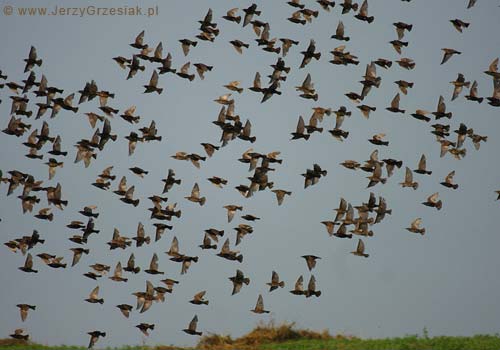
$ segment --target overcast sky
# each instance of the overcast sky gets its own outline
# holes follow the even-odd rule
[[[116,116],[110,123],[119,140],[109,143],[87,169],[82,163],[74,164],[76,142],[93,134],[84,112],[99,112],[97,99],[79,106],[78,114],[62,110],[55,119],[26,120],[35,130],[48,120],[51,135],[62,135],[62,149],[70,152],[53,180],[48,181],[48,145],[42,150],[44,161],[26,159],[27,148],[21,144],[28,137],[0,136],[0,169],[4,172],[15,169],[32,174],[47,186],[61,183],[63,196],[70,204],[62,211],[55,208],[53,223],[34,219],[35,211],[46,206],[45,193],[32,214],[22,214],[19,189],[7,198],[7,184],[0,185],[0,208],[2,243],[37,230],[47,242],[31,251],[38,274],[27,274],[18,270],[26,258],[3,247],[0,256],[0,331],[5,338],[16,328],[25,327],[33,341],[46,344],[88,344],[87,331],[102,330],[109,334],[98,342],[98,347],[143,343],[143,336],[134,326],[142,322],[157,324],[146,344],[194,345],[198,339],[181,331],[197,313],[199,331],[241,335],[251,330],[259,320],[293,321],[301,327],[366,337],[381,337],[420,333],[425,326],[432,335],[467,335],[498,332],[500,322],[498,249],[500,242],[496,218],[500,210],[494,191],[500,189],[498,160],[500,109],[465,100],[467,89],[452,103],[453,80],[462,72],[467,80],[478,80],[480,96],[492,96],[492,78],[482,73],[499,54],[498,7],[493,1],[480,1],[471,9],[466,9],[467,1],[370,1],[369,13],[376,18],[371,25],[353,18],[353,12],[343,16],[338,5],[328,13],[313,0],[303,0],[307,7],[319,11],[319,16],[303,27],[285,20],[296,10],[284,1],[255,1],[262,13],[258,20],[270,22],[271,37],[286,37],[301,41],[284,58],[291,71],[281,86],[282,95],[260,104],[261,96],[248,90],[258,70],[266,83],[278,56],[258,49],[252,29],[221,19],[231,7],[247,8],[251,1],[142,1],[142,8],[158,6],[158,16],[119,17],[103,16],[4,16],[0,17],[1,69],[10,81],[22,82],[24,61],[32,44],[44,64],[34,69],[38,80],[45,73],[50,85],[64,89],[64,96],[81,89],[93,78],[101,89],[117,94],[108,104],[122,111],[134,104],[141,123],[132,126]],[[215,66],[202,82],[197,76],[193,83],[170,74],[159,76],[163,94],[142,94],[155,65],[149,63],[132,80],[111,58],[118,55],[129,57],[137,51],[128,45],[144,29],[146,42],[154,48],[161,40],[165,53],[172,53],[174,67],[201,62]],[[357,236],[350,240],[329,237],[321,221],[332,220],[341,196],[355,206],[367,201],[370,190],[386,199],[392,214],[372,228],[375,236],[364,239],[368,260],[348,253],[356,248]],[[153,221],[149,219],[147,196],[161,193],[168,168],[174,169],[183,182],[168,193],[169,203],[176,203],[183,214],[159,242],[138,248],[110,251],[106,245],[116,227],[124,235],[132,237],[140,220],[154,237]],[[201,169],[169,157],[179,151],[205,154],[199,142],[219,143],[220,129],[213,124],[221,107],[212,100],[228,92],[223,86],[233,80],[240,80],[244,93],[233,93],[241,120],[251,119],[255,144],[236,139],[201,165]],[[462,123],[489,139],[477,152],[468,139],[466,157],[459,162],[449,154],[443,158],[430,126],[409,116],[418,108],[434,111],[442,94],[453,117],[449,122],[453,131]],[[268,175],[277,188],[293,191],[280,208],[269,189],[246,200],[233,187],[248,183],[248,166],[236,161],[249,146],[262,153],[280,150],[283,163]],[[239,246],[244,258],[243,263],[229,262],[199,248],[206,228],[224,229],[233,247],[241,214],[228,224],[224,204],[242,204],[244,213],[262,217]],[[90,237],[88,247],[91,252],[72,268],[54,270],[44,265],[36,254],[46,252],[72,260],[69,221],[87,219],[77,213],[86,205],[97,205],[100,215],[95,224],[101,233]],[[372,135],[385,132],[390,147],[378,147],[380,158],[396,158],[405,163],[387,182],[366,190],[368,173],[342,168],[339,163],[349,158],[363,163],[377,147],[367,141]],[[352,113],[342,127],[351,133],[342,144],[325,131],[334,127],[335,117],[325,117],[323,134],[315,134],[308,140],[289,141],[300,114],[308,121],[314,106],[337,108],[344,104]],[[395,64],[389,69],[376,68],[383,81],[379,89],[373,89],[364,102],[377,108],[367,120],[344,94],[350,91],[360,92],[366,65],[376,58],[395,60],[404,57],[414,58],[417,67],[409,72]],[[165,276],[128,275],[129,282],[121,285],[104,277],[97,282],[82,276],[92,263],[125,264],[132,251],[143,271],[155,252]],[[144,291],[146,279],[157,285],[166,276],[180,280],[173,293],[141,315],[135,310],[127,320],[114,305],[123,303],[136,304],[131,292]],[[123,203],[110,191],[102,191],[90,185],[104,168],[111,165],[117,178],[125,175],[141,201],[137,209]],[[184,58],[178,39],[194,38],[209,6],[221,31],[214,43],[201,42]],[[313,254],[322,257],[313,271],[322,297],[306,299],[289,293],[299,275],[310,280],[303,254]],[[359,66],[336,66],[329,63],[331,50],[342,43],[330,38],[340,20],[344,21],[348,50],[359,57]],[[133,156],[128,157],[126,134],[155,120],[163,141],[139,144]],[[181,253],[200,256],[186,275],[180,275],[180,264],[169,261],[166,253],[174,235],[179,239]],[[416,191],[401,188],[406,164],[413,170],[424,153],[432,176],[414,174],[420,186]],[[394,81],[402,79],[416,83],[399,105],[407,114],[394,114],[385,110],[398,90]],[[397,38],[393,22],[414,24],[403,40],[410,42],[400,57],[388,42]],[[304,190],[302,173],[316,162],[329,172],[317,185]],[[309,72],[319,95],[317,102],[300,98],[294,88],[301,83]],[[239,267],[252,281],[233,297],[229,279]],[[299,70],[303,51],[313,37],[322,56]],[[8,125],[11,92],[5,87],[1,92],[2,129]],[[208,202],[202,207],[185,199],[196,181]],[[266,284],[275,269],[287,285],[269,294]],[[440,212],[420,204],[438,190],[444,206]],[[417,216],[422,218],[426,233],[423,237],[404,230]],[[62,6],[62,1],[16,1],[14,6]],[[270,315],[259,316],[250,312],[261,293]],[[22,324],[17,307],[20,302],[38,306]],[[88,304],[84,300],[97,284],[105,304]],[[452,169],[459,187],[455,192],[439,184]],[[195,293],[205,289],[209,305],[195,306],[188,302]],[[251,45],[241,56],[228,43],[237,38]],[[463,52],[440,66],[444,46]],[[449,20],[457,18],[472,23],[462,34],[455,30]],[[205,180],[218,175],[230,182],[222,191]],[[127,169],[136,165],[150,172],[143,180]],[[106,6],[136,6],[127,1],[107,1]],[[37,98],[29,92],[30,106],[36,113]],[[74,1],[71,6],[86,6],[88,2]]]

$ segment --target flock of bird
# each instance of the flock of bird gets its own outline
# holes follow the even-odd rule
[[[64,95],[64,90],[50,85],[44,73],[36,79],[43,61],[32,46],[23,68],[28,77],[21,82],[10,81],[0,70],[1,88],[7,87],[11,93],[11,118],[2,133],[25,140],[22,144],[28,149],[26,156],[36,162],[46,160],[49,181],[57,178],[57,169],[63,167],[70,152],[63,147],[62,135],[52,135],[49,127],[59,113],[66,111],[78,114],[81,107],[98,97],[99,109],[84,114],[95,131],[91,138],[77,141],[75,163],[83,161],[85,168],[104,151],[107,143],[116,141],[119,136],[112,133],[111,118],[117,115],[133,127],[142,121],[134,106],[121,110],[110,105],[116,94],[99,88],[95,81],[87,82],[81,91]],[[223,86],[231,92],[214,99],[222,107],[214,123],[221,131],[220,145],[207,142],[201,143],[205,154],[178,152],[171,157],[176,160],[190,161],[197,169],[220,149],[236,139],[253,144],[256,140],[250,120],[242,121],[235,111],[236,103],[233,95],[248,91],[262,95],[261,103],[282,94],[280,90],[292,68],[285,65],[285,57],[299,45],[304,47],[300,69],[305,68],[313,60],[320,60],[323,54],[316,49],[314,40],[304,44],[290,38],[271,38],[271,24],[260,20],[266,15],[254,4],[244,9],[229,9],[222,19],[232,26],[252,27],[256,35],[257,46],[276,56],[267,84],[263,84],[261,74],[257,71],[252,87],[242,88],[237,80]],[[451,126],[438,120],[452,121],[452,113],[447,111],[444,97],[440,96],[435,112],[418,109],[411,114],[400,107],[400,94],[407,95],[414,82],[400,80],[395,82],[400,90],[386,108],[388,112],[408,115],[424,123],[430,122],[432,114],[436,121],[430,127],[430,132],[435,135],[441,158],[449,154],[457,159],[464,158],[469,141],[477,150],[488,139],[462,123],[451,133]],[[370,192],[368,201],[354,205],[341,198],[334,218],[322,222],[330,236],[345,239],[359,236],[351,254],[369,258],[363,239],[374,236],[373,227],[392,212],[385,199]],[[163,94],[161,75],[176,75],[191,82],[196,79],[189,61],[176,70],[170,53],[164,56],[161,41],[154,49],[145,42],[143,30],[130,45],[135,50],[131,57],[118,56],[112,59],[127,72],[126,79],[132,79],[138,74],[152,74],[148,85],[144,85],[144,93]],[[10,170],[1,176],[1,182],[8,185],[7,196],[17,192],[23,213],[35,213],[37,219],[53,221],[53,207],[63,210],[67,205],[60,183],[50,186],[24,171]],[[152,225],[155,229],[154,241],[146,232],[145,225],[139,221],[135,237],[122,236],[117,228],[108,244],[110,250],[136,248],[158,242],[166,230],[172,230],[171,220],[181,219],[181,211],[164,195],[182,183],[173,169],[169,169],[161,193],[149,196]],[[234,187],[245,199],[261,191],[273,191],[280,206],[291,192],[275,186],[269,174],[286,161],[279,158],[280,152],[259,153],[250,148],[237,160],[249,165],[249,182]],[[55,269],[70,268],[92,253],[88,247],[93,235],[99,233],[97,207],[88,205],[78,212],[80,216],[66,225],[74,234],[68,238],[78,246],[71,248],[72,261],[69,267],[63,256],[41,252],[35,255],[46,265]],[[376,18],[369,15],[367,0],[360,4],[345,0],[341,3],[325,0],[309,1],[307,6],[320,5],[318,9],[309,8],[298,0],[292,0],[286,3],[295,9],[287,21],[304,26],[319,16],[320,11],[340,11],[344,16],[354,11],[356,20],[372,23]],[[328,132],[338,141],[348,140],[349,132],[342,127],[345,119],[353,114],[346,106],[340,106],[335,110],[329,107],[314,107],[308,124],[301,115],[290,140],[307,139],[323,132],[322,121],[333,114],[336,124]],[[379,149],[371,153],[366,161],[346,160],[340,164],[351,171],[361,170],[368,174],[368,188],[386,183],[396,170],[403,168],[403,161],[389,158],[379,159]],[[111,274],[111,266],[96,262],[84,276],[97,281],[109,272],[111,281],[126,283],[129,278],[142,272],[151,276],[164,275],[155,253],[147,269],[136,266],[133,252],[124,267],[119,261]],[[391,69],[392,61],[378,57],[367,64],[360,93],[349,91],[345,95],[367,119],[376,107],[366,104],[371,88],[379,88],[383,81],[376,68]],[[135,186],[129,186],[125,175],[113,174],[113,166],[108,166],[98,175],[92,186],[104,191],[116,188],[113,192],[123,203],[136,207],[146,199],[134,193]],[[494,89],[491,97],[479,97],[477,83],[468,81],[461,73],[454,82],[451,102],[460,96],[464,87],[470,89],[466,99],[481,104],[485,98],[490,106],[500,107],[500,76],[497,57],[484,73],[492,77]],[[145,290],[134,292],[137,310],[143,314],[158,302],[163,302],[167,293],[173,293],[177,280],[165,278],[157,285],[146,279]],[[4,243],[10,251],[27,256],[19,270],[28,273],[39,273],[30,251],[44,244],[45,239],[34,229],[32,233]],[[200,31],[195,39],[179,39],[185,57],[202,42],[215,42],[221,30],[210,8],[205,17],[198,22]],[[128,140],[128,154],[132,155],[138,145],[162,141],[154,121],[122,137]],[[242,204],[229,204],[224,206],[230,223],[239,212],[246,223],[237,225],[235,247],[254,230],[250,223],[261,219],[245,211]],[[426,163],[426,156],[422,155],[418,165],[405,165],[402,187],[418,190],[418,177],[432,174]],[[191,265],[199,261],[199,257],[181,252],[178,239],[174,236],[167,254],[171,260],[180,264],[182,275],[187,273]],[[308,298],[322,295],[316,287],[316,278],[311,273],[306,289],[301,274],[290,293]],[[348,52],[346,44],[333,48],[331,64],[345,66],[360,63],[357,56]],[[215,228],[207,228],[199,246],[203,250],[215,250],[226,232]],[[413,29],[413,24],[397,22],[394,26],[398,37],[390,43],[399,55],[409,43],[402,40]],[[316,184],[329,173],[317,163],[303,173],[304,189]],[[243,254],[231,246],[230,238],[226,238],[216,256],[237,263],[243,262]],[[300,98],[318,101],[318,96],[311,75],[307,74],[301,86],[296,87]],[[232,294],[236,294],[251,281],[239,268],[229,279],[232,284]],[[185,199],[203,206],[207,201],[196,182]],[[422,204],[440,210],[443,205],[438,192],[429,195]],[[341,20],[331,38],[339,41],[351,41]],[[214,67],[203,63],[194,63],[200,80],[209,76]],[[246,54],[251,45],[240,40],[229,41],[238,54]],[[415,218],[405,230],[423,235],[422,218]],[[269,292],[285,287],[276,271],[272,271]],[[97,285],[84,300],[89,303],[104,303]],[[382,132],[367,140],[375,146],[384,147],[390,145]],[[202,335],[198,328],[198,318],[195,314],[184,332],[193,335]],[[36,309],[36,305],[18,304],[22,322]],[[195,293],[190,303],[197,305],[208,305],[204,290]],[[451,171],[440,184],[449,189],[457,189],[459,185],[452,182],[456,171]],[[462,52],[450,48],[443,48],[442,65]],[[115,306],[127,319],[134,309],[134,305],[122,303]],[[412,70],[416,64],[410,57],[394,61],[402,68]],[[90,348],[107,332],[100,330],[89,331]],[[313,271],[320,256],[303,255],[308,270]],[[253,313],[268,313],[264,306],[263,296],[259,293]],[[155,329],[155,325],[144,322],[135,326],[146,336]],[[470,25],[459,19],[452,19],[451,23],[460,34]],[[229,183],[226,179],[215,176],[207,180],[220,189]],[[27,340],[29,335],[17,328],[10,337]],[[131,166],[130,171],[141,178],[149,173],[143,169]],[[42,206],[40,195],[45,192],[49,207]],[[39,130],[29,120],[36,122],[45,117]],[[472,8],[477,1],[470,0],[466,8]],[[79,94],[78,107],[72,101]],[[38,110],[31,111],[35,99]]]

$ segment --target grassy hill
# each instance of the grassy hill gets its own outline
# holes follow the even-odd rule
[[[337,335],[333,336],[326,331],[319,332],[308,330],[296,329],[293,323],[288,323],[277,325],[273,322],[260,324],[249,333],[239,338],[234,339],[228,335],[209,334],[202,337],[194,349],[205,350],[229,350],[233,349],[244,350],[401,350],[496,350],[500,349],[500,335],[477,335],[469,337],[461,337],[441,336],[429,337],[425,329],[423,335],[409,335],[397,338],[363,339],[353,336]],[[47,346],[4,338],[0,343],[0,350],[83,350],[87,347],[69,346]],[[171,350],[176,349],[187,350],[189,349],[170,346],[159,345],[155,346],[130,346],[118,348],[106,348],[116,350]]]

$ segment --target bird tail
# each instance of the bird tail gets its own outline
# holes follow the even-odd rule
[[[407,26],[407,30],[410,31],[412,30],[413,25],[411,24]]]
[[[237,16],[239,17],[235,17],[236,24],[237,22],[239,24],[241,21],[241,16]]]
[[[319,52],[313,55],[313,57],[317,60],[319,60],[321,56],[321,52]]]
[[[238,260],[241,264],[243,260],[243,255],[240,255],[236,258],[237,262]]]
[[[53,213],[52,213],[48,215],[48,219],[49,221],[53,221]]]
[[[374,16],[371,16],[367,18],[368,23],[372,23],[374,20]]]
[[[421,235],[424,235],[426,231],[426,230],[424,227],[420,232]]]
[[[278,283],[279,287],[283,288],[285,284],[284,281],[282,281]]]
[[[204,205],[206,201],[206,197],[202,197],[201,199],[200,197],[200,203],[199,201],[201,207],[202,206]]]
[[[417,190],[419,185],[417,182],[415,182],[412,184],[412,188],[415,190]]]
[[[440,199],[436,204],[436,207],[439,211],[442,207],[442,202]]]

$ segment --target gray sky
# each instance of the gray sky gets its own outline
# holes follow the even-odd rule
[[[141,322],[157,324],[146,344],[194,345],[198,339],[181,332],[196,313],[200,331],[244,335],[260,320],[295,321],[297,326],[367,337],[398,336],[428,328],[431,335],[466,335],[497,332],[500,325],[500,307],[497,301],[499,261],[497,251],[500,241],[496,223],[499,207],[494,191],[498,189],[499,109],[465,100],[463,94],[451,103],[452,84],[460,71],[469,81],[478,80],[480,96],[492,96],[492,79],[483,73],[498,55],[498,8],[492,1],[481,1],[468,11],[465,1],[370,1],[369,14],[376,16],[372,25],[354,19],[353,14],[341,15],[338,5],[328,14],[313,1],[303,2],[320,13],[311,23],[301,27],[286,20],[294,10],[283,1],[255,1],[263,14],[257,19],[271,23],[271,37],[287,37],[301,41],[284,59],[293,68],[280,89],[284,92],[261,105],[260,96],[247,90],[235,95],[236,111],[243,119],[250,119],[257,142],[251,146],[258,152],[281,151],[282,162],[270,176],[276,187],[294,192],[278,207],[273,193],[265,190],[246,200],[233,187],[247,183],[247,166],[237,161],[250,144],[237,139],[196,169],[191,164],[170,158],[177,150],[204,154],[199,142],[217,143],[221,132],[213,123],[221,107],[212,100],[228,92],[221,86],[237,79],[245,89],[250,86],[257,71],[265,78],[278,56],[258,49],[251,26],[245,27],[220,19],[231,7],[247,8],[252,2],[143,1],[143,8],[159,6],[158,17],[25,17],[2,15],[0,23],[1,68],[10,81],[19,82],[27,76],[21,72],[31,44],[35,46],[44,65],[34,68],[38,79],[45,73],[50,85],[65,89],[63,96],[84,88],[85,82],[95,79],[100,89],[117,93],[108,103],[121,111],[135,104],[142,122],[134,127],[117,117],[112,122],[113,132],[119,135],[117,142],[109,142],[89,168],[73,163],[76,151],[73,146],[80,138],[90,138],[93,133],[83,112],[99,112],[96,100],[81,105],[77,114],[62,110],[55,119],[30,120],[33,128],[40,128],[43,120],[49,121],[51,135],[61,135],[63,150],[70,152],[53,180],[48,181],[48,169],[41,161],[26,159],[25,139],[2,134],[0,138],[1,169],[29,172],[49,186],[60,182],[69,205],[62,212],[54,208],[55,220],[50,223],[22,214],[18,191],[7,198],[7,185],[0,185],[1,243],[38,230],[47,243],[32,250],[33,256],[42,252],[62,255],[71,264],[71,231],[64,226],[72,220],[86,219],[77,212],[85,205],[97,205],[100,215],[95,223],[101,234],[91,236],[88,246],[92,252],[71,269],[53,270],[34,257],[38,275],[19,272],[25,258],[4,248],[0,256],[0,329],[5,337],[18,326],[26,328],[34,341],[47,344],[88,344],[87,331],[98,329],[109,333],[97,347],[142,343],[144,336],[133,326]],[[351,255],[358,239],[344,240],[329,237],[320,221],[333,219],[341,196],[355,206],[368,199],[366,172],[347,170],[337,164],[347,159],[366,160],[375,148],[367,139],[379,132],[386,133],[391,147],[379,147],[380,157],[402,159],[405,165],[384,184],[370,189],[378,196],[383,196],[394,213],[374,227],[375,236],[365,239],[368,260]],[[132,251],[140,268],[145,269],[155,251],[166,276],[180,280],[172,295],[142,315],[135,311],[126,320],[114,305],[135,302],[132,292],[144,289],[146,279],[158,285],[160,278],[140,273],[122,285],[103,277],[97,283],[82,276],[92,263],[124,264]],[[163,94],[143,94],[143,85],[149,81],[154,64],[126,82],[126,74],[111,58],[119,55],[130,57],[136,51],[128,45],[142,29],[151,47],[162,41],[165,53],[171,52],[176,69],[186,62],[215,65],[202,82],[197,76],[192,83],[171,75],[159,76]],[[140,220],[149,234],[154,234],[147,197],[162,192],[162,179],[172,167],[183,182],[167,194],[170,203],[177,202],[183,216],[157,244],[109,252],[107,244],[115,227],[126,236],[132,236]],[[444,96],[449,110],[453,112],[452,131],[462,122],[488,138],[478,153],[467,140],[467,156],[459,162],[450,155],[439,159],[439,146],[427,125],[408,116],[418,108],[434,111],[440,94]],[[242,264],[229,262],[199,249],[205,228],[224,229],[233,246],[236,226],[244,221],[238,216],[228,225],[225,204],[242,204],[245,212],[262,218],[239,246],[245,258]],[[308,121],[314,106],[337,108],[344,104],[354,115],[343,123],[350,136],[342,144],[325,131],[334,127],[333,117],[325,117],[323,134],[314,134],[309,141],[288,141],[300,114]],[[364,102],[377,108],[367,121],[343,93],[360,90],[366,64],[380,57],[395,60],[404,57],[414,58],[417,68],[408,72],[395,64],[388,70],[376,68],[383,81],[379,89],[373,89]],[[118,178],[125,174],[141,202],[137,209],[121,203],[114,194],[89,186],[103,169],[111,164]],[[184,58],[178,39],[192,38],[210,6],[221,33],[213,43],[201,42]],[[288,293],[300,274],[307,284],[310,274],[302,257],[306,253],[322,257],[314,272],[322,297],[305,299]],[[332,48],[343,44],[330,38],[340,18],[345,24],[348,50],[359,57],[359,66],[334,66],[329,63]],[[126,134],[155,120],[163,142],[138,145],[134,155],[128,158]],[[169,261],[166,252],[174,235],[179,239],[181,252],[201,258],[186,275],[180,276],[180,265]],[[423,152],[433,176],[414,175],[420,186],[417,191],[400,187],[406,165],[414,169]],[[405,116],[384,111],[398,90],[394,80],[412,80],[416,85],[400,100]],[[413,30],[402,39],[410,42],[400,57],[388,42],[397,38],[392,22],[413,23]],[[329,172],[317,185],[304,190],[301,174],[316,162]],[[320,97],[317,102],[301,99],[293,87],[299,85],[310,72]],[[313,37],[322,58],[299,70],[301,54]],[[232,284],[227,278],[233,275],[238,267],[252,280],[238,295],[231,296]],[[185,200],[196,181],[208,202],[203,207]],[[10,108],[9,90],[4,88],[1,93],[2,128],[6,127]],[[270,294],[266,285],[275,269],[287,286]],[[420,203],[438,190],[444,206],[439,212]],[[422,238],[403,229],[420,216],[427,231]],[[271,315],[258,316],[250,312],[260,292]],[[105,305],[90,305],[83,300],[99,284]],[[38,305],[23,325],[20,320],[17,303]],[[209,306],[197,306],[187,303],[196,292],[206,289]],[[61,6],[62,1],[16,1],[14,6]],[[438,184],[453,169],[459,190],[453,191]],[[236,38],[252,45],[241,56],[227,43]],[[229,185],[221,191],[205,179],[213,175],[227,178]],[[441,67],[442,47],[463,51]],[[460,35],[448,21],[456,17],[472,24]],[[139,166],[151,172],[142,180],[126,169]],[[107,1],[106,6],[136,6],[125,1]],[[87,2],[75,1],[71,6],[86,6]],[[39,101],[30,93],[30,106]]]

